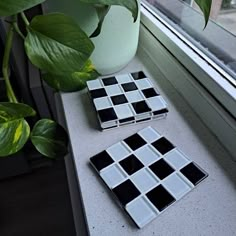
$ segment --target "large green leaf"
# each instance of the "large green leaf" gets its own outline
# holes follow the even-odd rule
[[[96,79],[99,75],[95,68],[92,64],[90,60],[89,59],[83,69],[79,72],[68,73],[62,74],[56,75],[58,74],[47,73],[42,75],[43,80],[51,87],[59,91],[70,92],[77,91],[85,88],[86,86],[86,82],[87,80]]]
[[[195,1],[202,11],[204,15],[205,21],[205,28],[207,24],[209,19],[211,9],[212,1],[213,0],[195,0]]]
[[[60,125],[53,121],[48,119],[42,119],[37,122],[34,127],[31,133],[31,140],[34,145],[39,152],[44,155],[50,158],[58,158],[63,156],[67,153],[68,137],[66,131]]]
[[[31,22],[29,27],[29,31],[25,40],[25,46],[26,52],[30,60],[34,65],[43,70],[50,73],[57,74],[78,71],[82,68],[94,49],[94,45],[88,37],[74,21],[73,19],[63,14],[57,13],[50,14],[41,16],[36,16]]]
[[[45,1],[46,0],[0,0],[0,16],[8,16],[13,15],[20,12],[30,8],[39,4]]]
[[[105,5],[103,6],[95,6],[95,7],[99,20],[97,27],[93,33],[91,34],[90,38],[96,37],[100,34],[102,26],[106,16],[110,9],[110,6]]]
[[[34,110],[30,107],[28,105],[17,103],[0,103],[0,157],[10,155],[15,153],[19,151],[24,145],[27,141],[29,137],[30,133],[30,128],[27,122],[24,118],[29,116],[33,116],[36,114]]]
[[[109,6],[116,5],[124,6],[125,7],[131,12],[134,19],[134,21],[136,21],[138,16],[138,4],[137,0],[79,0],[82,2],[93,4],[100,4]],[[118,18],[117,20],[119,20]]]

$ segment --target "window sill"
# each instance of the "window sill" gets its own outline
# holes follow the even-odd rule
[[[138,232],[141,235],[152,235],[154,231],[161,235],[173,234],[182,235],[188,235],[192,233],[212,235],[223,232],[230,236],[235,229],[234,214],[231,210],[236,208],[235,193],[234,184],[233,180],[236,179],[236,167],[230,156],[176,90],[163,75],[157,66],[151,61],[147,55],[143,53],[143,49],[139,48],[137,55],[134,59],[121,73],[143,70],[152,80],[168,104],[169,112],[166,119],[136,124],[102,132],[100,131],[95,111],[86,90],[79,92],[61,94],[62,106],[64,111],[58,114],[65,116],[65,123],[68,129],[71,145],[71,156],[75,171],[76,181],[68,177],[69,182],[74,182],[74,185],[70,184],[70,189],[73,209],[76,215],[83,208],[85,220],[75,217],[75,223],[80,230],[82,222],[86,222],[86,226],[90,235],[133,235]],[[172,207],[164,214],[160,216],[142,230],[138,230],[115,203],[105,186],[89,165],[89,158],[102,150],[147,126],[151,126],[168,138],[182,151],[209,173],[209,177],[198,188],[183,199],[179,203]],[[67,175],[71,175],[71,165],[67,164]],[[74,196],[75,191],[82,196]],[[82,203],[75,203],[80,198]],[[228,172],[224,173],[223,167]],[[222,217],[225,223],[222,225]],[[66,164],[70,161],[66,159]],[[163,225],[168,225],[168,227],[163,227]],[[142,39],[140,45],[142,48]],[[227,201],[221,200],[227,198]],[[197,211],[196,207],[201,210]],[[141,30],[141,38],[143,33]],[[78,235],[81,235],[79,230]]]
[[[86,90],[80,92],[60,94],[60,100],[63,111],[57,113],[64,119],[63,125],[67,126],[71,144],[71,157],[66,159],[66,165],[77,234],[82,235],[81,226],[87,227],[88,234],[95,235],[133,235],[137,233],[141,235],[151,235],[156,232],[161,235],[174,234],[178,235],[201,234],[211,235],[220,234],[232,235],[235,230],[235,211],[236,207],[235,194],[236,167],[231,155],[224,148],[211,131],[211,123],[216,127],[220,124],[218,128],[226,138],[232,138],[227,133],[229,128],[225,118],[230,119],[209,94],[200,85],[192,76],[154,36],[142,25],[140,31],[140,42],[137,54],[131,63],[118,74],[142,70],[152,79],[154,84],[168,103],[169,112],[166,119],[128,126],[103,132],[100,131],[95,111]],[[89,164],[89,158],[113,144],[149,125],[153,127],[172,141],[182,151],[209,173],[209,177],[198,188],[143,229],[138,230],[114,202],[105,186],[91,168]],[[86,219],[83,219],[82,210]],[[222,128],[221,123],[226,123]]]

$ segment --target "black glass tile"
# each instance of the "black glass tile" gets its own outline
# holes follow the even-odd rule
[[[151,111],[151,109],[150,109],[145,101],[142,101],[138,102],[132,103],[132,105],[136,113],[139,114]]]
[[[156,89],[150,88],[142,90],[143,93],[146,98],[154,97],[160,95],[154,90]]]
[[[144,72],[140,71],[139,72],[131,73],[132,77],[136,80],[146,78],[146,74],[145,76]]]
[[[168,141],[165,137],[163,137],[152,143],[152,144],[160,153],[164,155],[164,154],[168,152],[174,148],[174,145]]]
[[[146,144],[145,140],[140,136],[137,133],[125,139],[124,140],[125,143],[133,150],[135,150],[142,146]]]
[[[116,96],[112,96],[111,99],[114,105],[116,105],[123,104],[128,102],[125,96],[123,95],[118,95]]]
[[[168,112],[168,109],[164,108],[166,109],[162,109],[158,111],[154,111],[153,114],[154,116],[164,114]]]
[[[131,201],[140,195],[140,193],[138,189],[135,186],[130,180],[126,180],[126,181],[116,187],[112,190],[119,200],[123,206],[124,206]]]
[[[147,118],[139,120],[136,121],[137,123],[151,120],[151,118]]]
[[[207,174],[206,174],[199,169],[194,163],[191,163],[189,164],[180,170],[183,175],[191,182],[195,185],[196,185],[200,182],[205,178],[207,177]]]
[[[149,167],[161,180],[165,178],[169,175],[174,172],[174,169],[165,161],[163,160],[165,159],[161,159],[159,160],[150,166]]]
[[[118,119],[118,118],[113,108],[108,108],[106,109],[100,110],[99,109],[98,114],[101,120],[101,122],[105,122],[114,120]]]
[[[117,125],[113,126],[110,126],[106,128],[103,128],[103,130],[108,130],[114,128],[118,127],[117,126]]]
[[[166,208],[171,204],[176,201],[174,197],[161,185],[159,185],[159,186],[155,188],[146,194],[146,195],[150,201],[154,204],[159,211],[163,211]]]
[[[136,120],[133,118],[135,117],[128,117],[130,118],[120,119],[119,121],[121,124],[124,123]]]
[[[123,160],[119,162],[119,163],[128,174],[131,175],[137,171],[144,167],[144,165],[137,159],[135,155],[131,154],[133,155],[131,155]]]
[[[104,151],[90,158],[90,160],[97,170],[99,171],[108,166],[114,162],[113,160],[106,151]]]
[[[100,89],[91,90],[90,92],[91,96],[93,99],[101,97],[107,96],[107,94],[104,88],[100,88]]]
[[[115,77],[108,77],[110,78],[106,78],[102,79],[103,82],[105,86],[116,84],[118,83]]]
[[[122,86],[125,92],[136,90],[138,89],[135,83],[133,82],[128,83],[122,84]]]

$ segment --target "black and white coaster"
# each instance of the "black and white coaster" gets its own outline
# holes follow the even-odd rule
[[[168,140],[151,127],[148,127],[135,134],[115,144],[98,154],[90,158],[90,162],[103,180],[116,197],[121,206],[122,206],[139,228],[143,227],[159,215],[171,205],[180,199],[189,192],[204,179],[209,175],[186,156]]]
[[[166,102],[164,100],[157,90],[152,84],[151,82],[142,71],[134,73],[119,75],[111,77],[93,80],[87,82],[87,86],[94,103],[100,124],[103,129],[118,127],[122,125],[145,121],[162,117],[165,117],[168,111]]]

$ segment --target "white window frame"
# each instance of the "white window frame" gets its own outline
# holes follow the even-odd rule
[[[236,158],[236,149],[235,145],[236,137],[236,81],[181,34],[168,23],[164,20],[162,16],[152,10],[144,3],[142,3],[141,10],[141,20],[140,45],[150,57],[159,67],[163,61],[163,53],[160,60],[160,46],[169,53],[166,54],[165,63],[169,62],[167,57],[172,57],[176,63],[173,64],[173,60],[170,60],[166,70],[165,65],[161,68],[163,73],[166,77],[185,98],[195,111],[231,154]],[[184,77],[181,79],[176,77],[176,70],[182,71],[179,75]],[[186,70],[177,69],[181,67]]]

